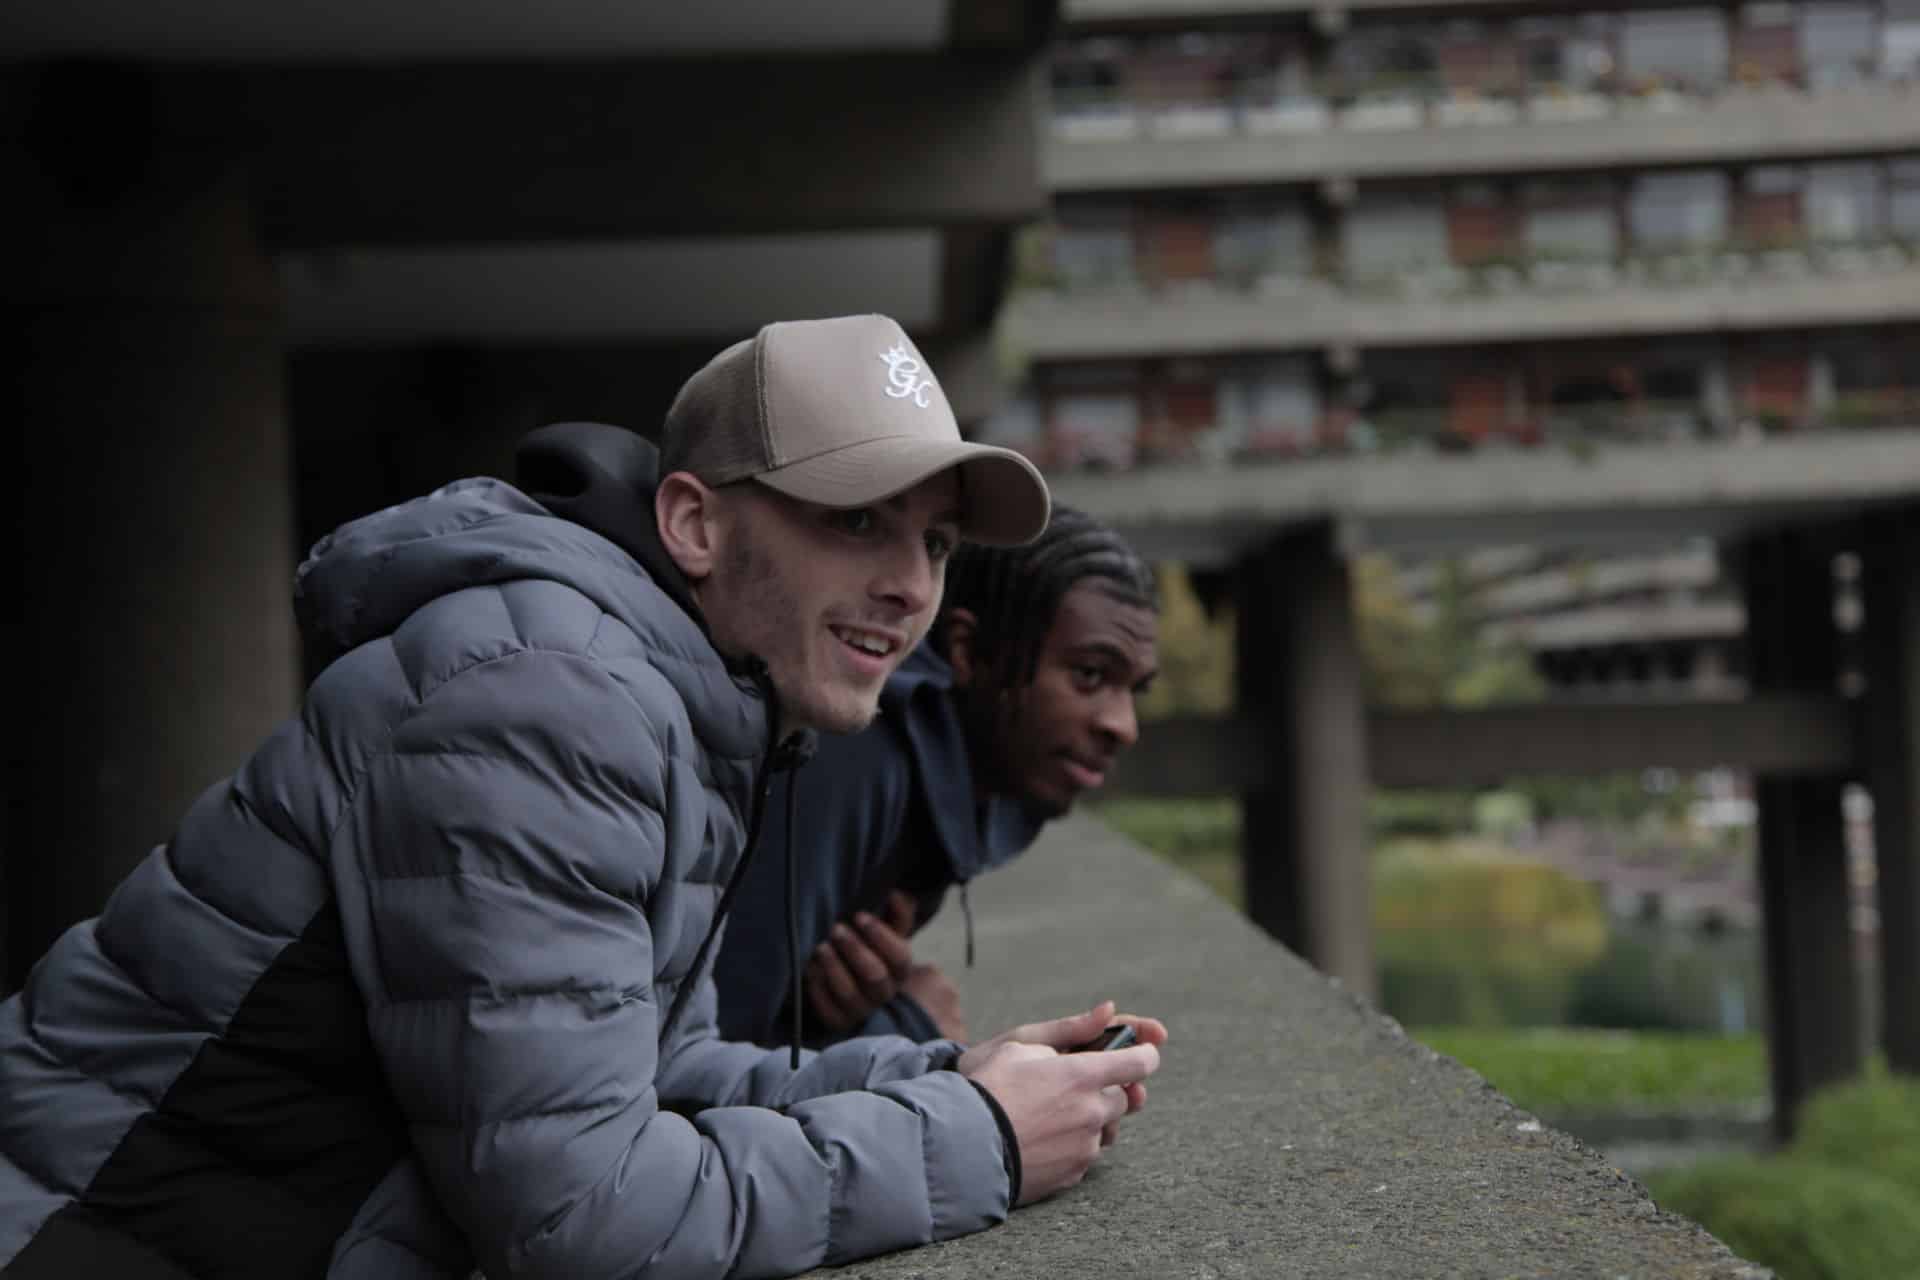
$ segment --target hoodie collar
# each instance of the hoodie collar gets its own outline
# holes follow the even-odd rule
[[[1013,859],[1033,842],[1044,823],[1012,797],[991,793],[982,801],[975,795],[975,778],[952,667],[924,640],[889,680],[882,697],[882,713],[898,724],[909,745],[915,783],[925,803],[936,841],[955,879],[963,882]]]
[[[517,487],[549,511],[604,536],[638,560],[664,592],[680,606],[711,643],[713,638],[687,578],[660,541],[652,499],[660,479],[658,450],[653,444],[627,429],[593,422],[568,422],[541,427],[524,438],[516,452]],[[730,674],[753,681],[776,712],[780,702],[764,661],[753,654],[735,659],[715,648]],[[811,730],[789,735],[768,757],[775,769],[794,768],[812,755],[817,740]]]

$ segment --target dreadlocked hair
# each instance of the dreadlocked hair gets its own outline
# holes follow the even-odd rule
[[[955,607],[968,609],[977,619],[972,648],[981,660],[999,670],[1007,688],[1023,688],[1034,679],[1043,643],[1065,594],[1082,581],[1093,580],[1100,591],[1123,603],[1157,612],[1160,605],[1154,571],[1116,531],[1079,509],[1055,505],[1049,524],[1034,541],[1014,548],[965,543],[955,550],[948,563],[941,622],[935,629],[935,647],[944,654],[949,650],[944,614]]]

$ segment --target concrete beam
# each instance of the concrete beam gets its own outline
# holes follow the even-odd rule
[[[0,328],[20,375],[6,381],[5,420],[13,426],[21,477],[22,589],[17,595],[24,668],[16,725],[33,727],[14,789],[17,826],[6,841],[9,975],[15,982],[62,929],[99,911],[109,890],[172,829],[196,794],[232,770],[298,699],[298,647],[288,593],[295,562],[283,356],[271,270],[254,232],[244,183],[183,168],[150,188],[67,200],[36,172],[2,168],[10,198],[38,233],[5,240],[0,258],[9,286]]]
[[[1238,668],[1238,705],[1258,744],[1249,756],[1260,768],[1243,774],[1242,875],[1247,913],[1269,932],[1363,996],[1375,992],[1366,806],[1368,767],[1361,666],[1347,566],[1337,552],[1330,527],[1323,525],[1288,533],[1247,559],[1235,574]]]
[[[1755,768],[1759,865],[1768,1003],[1767,1032],[1775,1130],[1782,1139],[1793,1136],[1799,1106],[1819,1089],[1857,1075],[1864,1063],[1859,976],[1854,961],[1848,857],[1842,808],[1843,787],[1855,766],[1791,775],[1777,768]],[[1840,676],[1840,639],[1834,619],[1834,546],[1813,531],[1780,530],[1750,538],[1733,556],[1745,591],[1749,683],[1757,693],[1829,696]]]
[[[1867,783],[1874,802],[1874,837],[1882,987],[1882,1040],[1890,1065],[1899,1071],[1920,1076],[1920,951],[1920,569],[1920,510],[1911,509],[1862,524],[1862,541],[1865,647],[1867,691],[1862,701],[1868,724]]]
[[[275,241],[283,245],[474,242],[1008,223],[1035,217],[1046,207],[1036,152],[1037,61],[1025,54],[967,52],[775,59],[658,60],[584,66],[508,66],[293,70],[245,76],[239,111],[270,133],[261,160]]]
[[[1662,766],[1685,770],[1732,765],[1784,775],[1824,774],[1854,768],[1858,759],[1854,713],[1843,699],[1807,696],[1773,696],[1729,702],[1701,701],[1554,703],[1484,710],[1368,711],[1365,723],[1370,782],[1389,787],[1494,785],[1514,777],[1542,775],[1580,776]],[[1183,716],[1148,723],[1137,746],[1123,757],[1111,785],[1118,791],[1162,795],[1228,794],[1254,785],[1270,767],[1259,726],[1242,718]]]
[[[1784,436],[1751,445],[1680,444],[1608,446],[1585,457],[1549,448],[1440,457],[1419,452],[1218,467],[1201,465],[1155,466],[1120,473],[1055,475],[1049,482],[1057,497],[1118,526],[1145,554],[1213,567],[1229,563],[1278,529],[1329,516],[1340,521],[1350,548],[1435,550],[1447,546],[1522,544],[1542,546],[1658,545],[1689,536],[1729,537],[1749,528],[1908,500],[1920,487],[1920,428]]]
[[[66,150],[73,121],[105,119],[110,130],[162,153],[219,150],[248,157],[272,244],[278,248],[634,239],[647,236],[1008,224],[1036,217],[1047,207],[1037,155],[1038,56],[1025,51],[967,50],[772,58],[657,59],[556,63],[106,67],[62,64],[22,68],[0,96],[12,108],[0,130],[22,134],[43,154]],[[109,152],[94,167],[108,170],[137,161]]]
[[[1326,281],[1301,280],[1267,291],[1197,285],[1163,293],[1134,288],[1068,293],[1024,289],[1010,300],[1005,319],[1007,342],[1034,363],[1306,351],[1335,348],[1451,348],[1478,343],[1766,332],[1827,326],[1880,324],[1920,319],[1920,265],[1895,251],[1883,264],[1865,256],[1825,271],[1808,262],[1798,274],[1758,273],[1744,277],[1667,285],[1623,280],[1581,291],[1527,290],[1501,294],[1463,291],[1397,297],[1348,291]]]
[[[1789,88],[1731,91],[1688,111],[1652,111],[1622,103],[1601,119],[1385,130],[1340,128],[1262,133],[1241,129],[1215,138],[1155,138],[1143,112],[1139,138],[1089,141],[1052,137],[1044,152],[1047,180],[1056,192],[1072,193],[1322,182],[1330,178],[1359,181],[1497,174],[1566,172],[1893,153],[1920,147],[1920,116],[1908,86],[1888,83],[1868,83],[1811,95]]]

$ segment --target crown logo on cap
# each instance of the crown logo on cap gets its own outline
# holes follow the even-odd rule
[[[879,358],[888,365],[888,385],[884,390],[889,397],[899,399],[911,399],[916,406],[923,408],[929,407],[927,396],[934,386],[932,379],[921,376],[921,366],[917,358],[901,343],[879,354]]]

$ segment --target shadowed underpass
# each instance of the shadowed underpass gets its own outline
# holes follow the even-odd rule
[[[984,1234],[851,1267],[857,1276],[940,1277],[1090,1273],[1166,1276],[1493,1277],[1766,1277],[1689,1221],[1660,1212],[1638,1184],[1571,1137],[1541,1125],[1466,1068],[1428,1049],[1268,939],[1202,887],[1088,818],[1058,822],[1024,859],[974,886],[977,966],[965,970],[959,905],[953,902],[917,942],[919,958],[939,961],[963,988],[970,1029],[982,1036],[1024,1019],[1073,1011],[1102,994],[1166,1020],[1174,1036],[1148,1105],[1083,1185]]]

